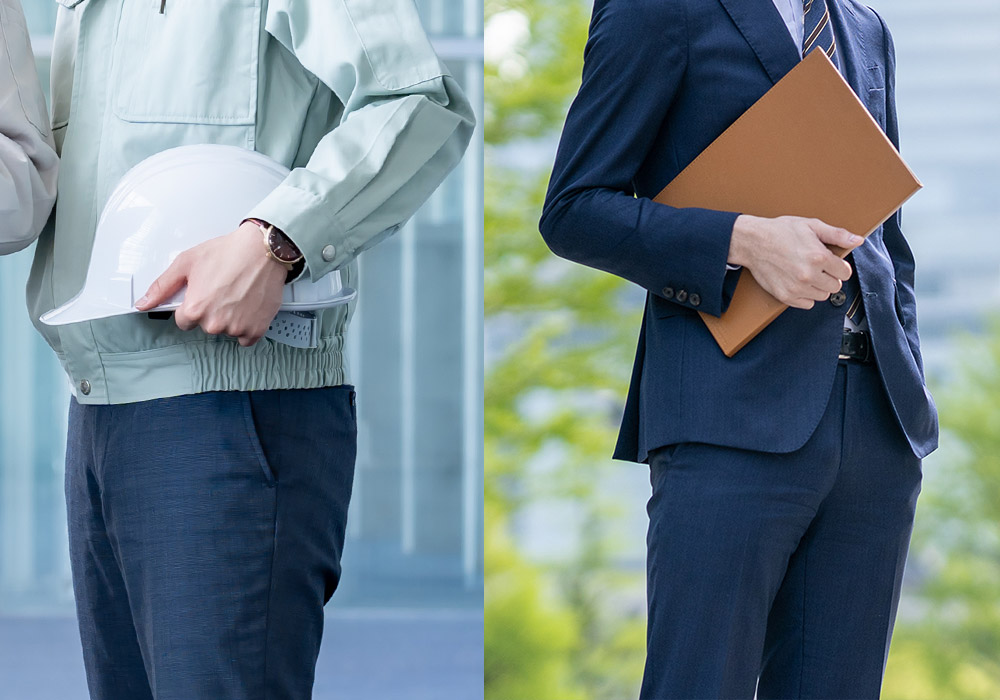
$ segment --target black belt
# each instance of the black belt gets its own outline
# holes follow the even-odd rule
[[[867,364],[874,360],[872,345],[869,333],[865,331],[852,331],[844,329],[843,333],[839,359],[844,360],[851,360]]]

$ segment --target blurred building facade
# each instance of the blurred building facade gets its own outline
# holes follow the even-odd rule
[[[899,110],[902,152],[926,188],[904,207],[903,224],[916,258],[919,324],[928,371],[945,381],[954,366],[955,332],[982,330],[985,319],[1000,312],[1000,4],[993,0],[879,0],[872,5],[881,13],[894,35],[897,55],[897,102]]]
[[[479,131],[463,162],[412,221],[395,236],[362,255],[359,306],[349,337],[350,372],[359,392],[359,452],[341,588],[333,602],[339,606],[409,606],[480,607],[482,602],[482,230],[483,220],[482,137]],[[72,604],[62,483],[68,385],[54,356],[33,330],[24,307],[24,286],[32,258],[30,251],[0,259],[0,390],[7,398],[0,406],[0,614],[70,611]],[[416,0],[424,23],[437,49],[477,110],[481,112],[483,71],[482,4],[479,0]],[[46,84],[56,3],[45,0],[23,0],[42,78]]]

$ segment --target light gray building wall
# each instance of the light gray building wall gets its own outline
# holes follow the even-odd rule
[[[919,323],[928,370],[945,379],[954,365],[955,331],[981,331],[985,319],[1000,312],[1000,4],[993,0],[880,0],[872,3],[888,23],[895,40],[897,55],[897,102],[899,111],[902,153],[926,187],[904,209],[904,228],[916,256]]]

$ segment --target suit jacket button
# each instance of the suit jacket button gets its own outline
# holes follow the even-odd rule
[[[663,298],[668,300],[673,299],[675,293],[673,287],[663,287],[662,294]]]
[[[676,300],[681,303],[683,303],[688,300],[688,291],[681,289],[676,294]]]
[[[695,307],[699,306],[701,301],[700,296],[696,293],[692,293],[689,297],[689,302],[691,306]]]
[[[839,291],[830,295],[830,303],[835,307],[839,307],[843,305],[846,301],[846,295],[843,291]]]

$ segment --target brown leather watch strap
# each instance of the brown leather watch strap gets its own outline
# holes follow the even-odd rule
[[[305,266],[305,259],[303,258],[293,264],[292,268],[287,273],[285,283],[286,285],[298,279],[303,273]]]

